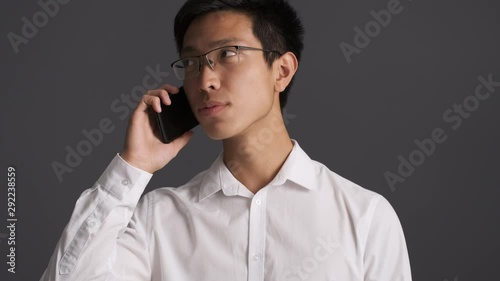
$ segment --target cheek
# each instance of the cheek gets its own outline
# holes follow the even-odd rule
[[[273,100],[273,96],[274,85],[272,81],[272,72],[266,66],[256,67],[255,64],[243,67],[234,72],[231,79],[227,85],[230,92],[235,94],[230,98],[239,104],[239,106],[255,109],[259,107],[264,109],[272,105]]]
[[[233,94],[231,99],[234,104],[238,114],[249,116],[254,115],[261,115],[267,113],[272,105],[273,100],[272,97],[272,93],[267,85],[260,79],[250,79],[244,83],[241,80],[233,86],[231,91]]]

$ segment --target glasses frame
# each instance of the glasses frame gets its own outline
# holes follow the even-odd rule
[[[215,70],[215,66],[208,57],[209,54],[213,52],[221,49],[230,47],[235,48],[238,53],[238,57],[241,50],[250,50],[255,51],[272,52],[276,53],[280,56],[282,55],[280,51],[251,47],[247,46],[235,45],[230,45],[228,46],[222,46],[211,50],[202,55],[185,57],[179,59],[171,63],[170,65],[174,72],[176,77],[180,80],[184,80],[194,78],[200,74],[202,65],[202,61],[206,61],[209,66],[212,70]],[[185,60],[190,59],[194,60],[198,62],[198,71],[195,75],[187,77],[181,78],[179,76],[174,65],[181,61]],[[204,56],[204,60],[202,59]]]

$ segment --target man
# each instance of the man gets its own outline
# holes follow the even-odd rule
[[[167,145],[161,142],[151,117],[152,111],[161,112],[160,103],[170,105],[168,94],[177,94],[179,89],[170,85],[146,92],[131,117],[123,151],[115,157],[94,186],[83,193],[77,202],[71,219],[64,231],[42,280],[270,280],[364,280],[411,281],[409,260],[402,228],[396,214],[386,199],[339,176],[320,163],[310,159],[295,140],[289,137],[281,113],[301,55],[303,28],[294,10],[283,0],[189,0],[180,10],[175,20],[175,37],[181,59],[173,63],[176,75],[184,81],[184,88],[194,114],[209,137],[223,142],[223,150],[209,169],[197,175],[184,186],[159,188],[140,197],[153,174],[170,162],[192,137],[191,131]]]

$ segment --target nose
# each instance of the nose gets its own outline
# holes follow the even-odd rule
[[[213,62],[206,56],[204,56],[204,59],[200,60],[200,66],[198,78],[199,88],[202,91],[209,93],[220,88],[220,80],[218,76],[217,72],[214,68]]]

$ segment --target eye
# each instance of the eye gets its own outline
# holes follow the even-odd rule
[[[196,61],[194,59],[190,58],[186,58],[178,62],[175,66],[177,68],[188,69],[192,68],[196,66]]]
[[[237,56],[238,54],[236,50],[228,48],[229,49],[223,49],[220,51],[219,58],[224,59],[225,59]]]
[[[194,65],[195,63],[193,59],[186,59],[184,60],[183,61],[183,66],[187,68],[188,67],[190,67]]]

